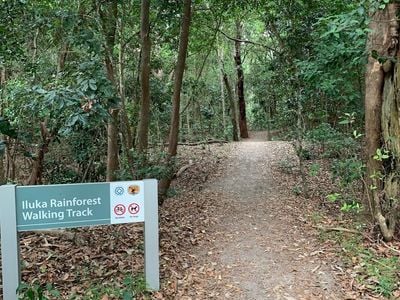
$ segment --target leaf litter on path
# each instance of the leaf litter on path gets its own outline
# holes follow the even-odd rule
[[[292,194],[292,179],[281,172],[278,165],[283,156],[293,159],[294,155],[291,145],[286,142],[265,142],[264,138],[258,136],[245,142],[215,145],[181,147],[179,161],[182,166],[190,164],[174,182],[175,196],[166,200],[164,206],[160,208],[160,252],[161,290],[147,295],[138,295],[137,299],[342,299],[341,287],[335,282],[332,258],[325,251],[302,221],[302,208]],[[124,224],[69,230],[75,235],[75,239],[66,238],[62,235],[22,233],[21,243],[23,267],[22,278],[27,282],[38,280],[43,283],[52,282],[66,300],[73,293],[79,300],[95,284],[121,287],[126,274],[136,275],[143,273],[143,225]],[[112,295],[103,295],[103,299],[112,299]]]

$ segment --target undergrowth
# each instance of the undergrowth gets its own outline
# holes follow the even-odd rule
[[[319,236],[321,240],[334,242],[342,249],[338,253],[346,269],[346,273],[351,276],[354,280],[353,284],[359,292],[364,293],[366,292],[374,294],[374,296],[382,296],[388,299],[398,299],[396,293],[400,288],[400,261],[399,257],[391,255],[386,251],[382,251],[383,247],[378,244],[373,246],[364,242],[362,235],[351,235],[341,232],[329,232],[321,231]]]
[[[112,299],[131,300],[135,300],[139,295],[143,299],[148,299],[149,294],[146,290],[146,284],[143,276],[132,277],[131,275],[127,275],[122,283],[105,284],[101,283],[94,284],[88,288],[84,295],[80,295],[73,293],[66,299],[75,300],[79,299],[86,300]],[[22,282],[18,289],[18,300],[48,300],[66,298],[61,296],[61,294],[55,287],[48,283],[46,285],[42,285],[37,282],[27,283]]]
[[[308,132],[306,139],[308,145],[305,149],[308,153],[306,165],[308,170],[307,177],[309,186],[314,187],[314,195],[319,203],[318,207],[310,216],[311,222],[321,228],[320,237],[324,242],[329,241],[334,243],[341,249],[338,253],[345,268],[345,274],[350,276],[352,290],[360,294],[371,294],[389,299],[399,299],[400,295],[400,258],[393,253],[390,249],[379,241],[375,241],[370,237],[366,240],[364,232],[364,222],[369,209],[367,204],[363,199],[363,179],[365,175],[365,168],[361,148],[362,141],[361,134],[349,126],[343,133],[327,124],[323,124]],[[339,230],[330,231],[329,228],[337,226],[339,229],[343,226],[334,224],[346,224],[344,230]],[[324,219],[329,219],[326,225]],[[350,229],[350,233],[345,231]],[[294,169],[290,166],[290,170]]]

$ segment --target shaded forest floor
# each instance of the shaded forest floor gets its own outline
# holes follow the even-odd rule
[[[124,292],[138,291],[137,299],[286,299],[380,299],[360,293],[350,271],[345,267],[337,255],[339,245],[328,238],[321,238],[321,232],[315,228],[316,221],[329,224],[330,218],[322,215],[321,206],[316,197],[307,200],[294,194],[293,189],[298,183],[298,175],[284,171],[289,166],[294,166],[298,163],[289,142],[266,141],[266,132],[253,133],[249,140],[237,143],[190,146],[181,146],[179,162],[183,166],[189,166],[177,177],[173,187],[174,196],[167,199],[160,212],[161,291],[148,294],[140,291],[140,275],[135,278],[136,284],[132,285],[131,274],[141,274],[143,270],[143,229],[141,225],[121,225],[74,229],[65,234],[37,233],[24,233],[21,240],[22,276],[25,282],[53,283],[63,299],[121,299]]]

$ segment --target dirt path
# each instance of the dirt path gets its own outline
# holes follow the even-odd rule
[[[205,265],[210,264],[215,267],[215,272],[218,276],[211,277],[207,284],[209,299],[288,299],[343,299],[337,286],[329,263],[319,259],[320,252],[318,241],[304,229],[292,205],[293,194],[285,184],[284,179],[277,169],[279,162],[287,156],[294,157],[290,143],[267,141],[265,132],[254,133],[250,139],[236,144],[228,160],[228,165],[222,175],[212,183],[207,186],[203,193],[216,193],[218,204],[213,213],[218,221],[209,231],[210,248],[195,250]]]

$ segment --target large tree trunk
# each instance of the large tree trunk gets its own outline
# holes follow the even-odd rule
[[[105,38],[104,49],[105,47],[105,65],[107,73],[107,78],[113,83],[114,87],[117,87],[114,68],[112,53],[115,43],[115,37],[118,13],[118,0],[113,0],[113,1],[100,4],[99,11],[102,23],[102,27]],[[110,109],[110,119],[107,126],[107,138],[108,142],[107,151],[107,168],[106,181],[114,181],[116,178],[116,172],[119,166],[118,157],[119,150],[118,141],[118,119],[119,109]]]
[[[184,0],[183,13],[180,36],[179,52],[176,66],[172,102],[171,125],[170,129],[168,151],[168,164],[170,164],[177,153],[177,149],[179,134],[180,105],[180,99],[181,89],[186,60],[189,36],[189,32],[191,17],[191,0]],[[164,199],[171,182],[173,176],[170,176],[161,180],[159,186],[160,199]]]
[[[240,21],[236,21],[236,34],[237,32],[235,43],[235,58],[234,56],[237,72],[237,91],[238,95],[239,113],[239,122],[240,138],[247,138],[249,137],[248,133],[246,115],[246,106],[244,94],[244,74],[242,66],[241,53],[241,43],[240,41],[242,37],[242,24]]]
[[[137,148],[140,153],[146,152],[148,144],[148,136],[150,117],[150,63],[151,47],[151,43],[149,35],[150,29],[149,15],[150,5],[150,0],[142,0],[141,11],[141,54],[141,101],[140,116],[138,128],[138,135]]]
[[[383,10],[378,10],[373,14],[370,26],[370,31],[367,48],[370,54],[366,74],[365,113],[367,168],[367,179],[369,190],[369,199],[373,215],[381,230],[384,239],[388,241],[394,238],[396,220],[399,214],[399,202],[392,199],[399,199],[400,184],[399,180],[400,168],[400,125],[399,121],[400,97],[398,93],[400,78],[400,66],[398,60],[398,23],[396,19],[399,4],[390,4]],[[388,150],[391,157],[387,160],[374,157],[378,150]],[[373,50],[379,57],[395,57],[397,61],[389,59],[382,63],[378,61],[376,55],[372,55]]]

